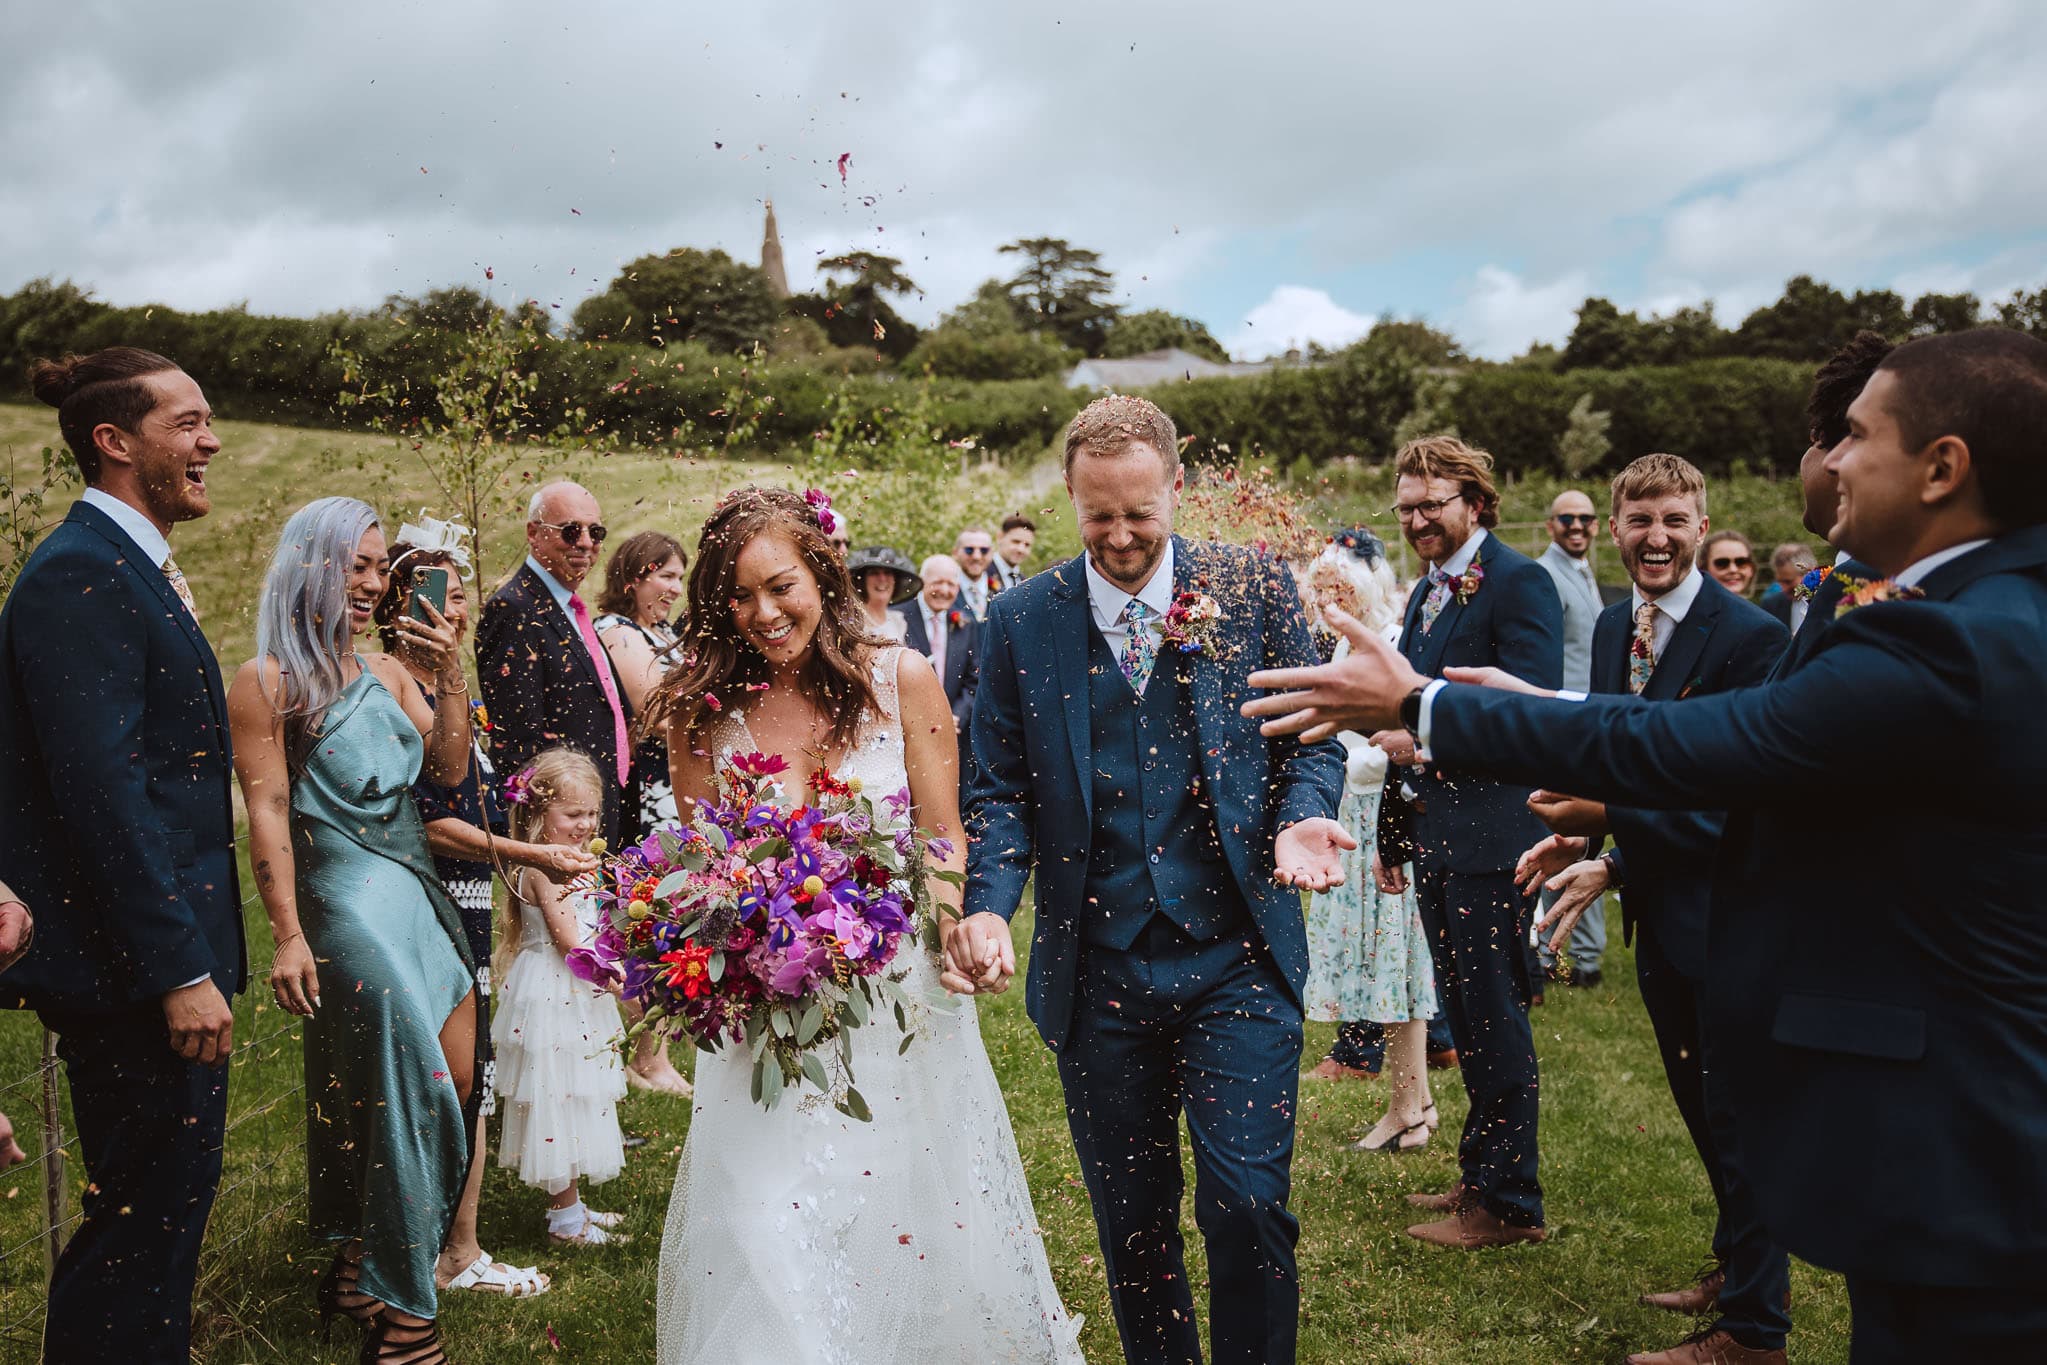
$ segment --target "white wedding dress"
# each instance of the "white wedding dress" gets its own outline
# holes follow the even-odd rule
[[[1052,1281],[1006,1107],[982,1044],[972,1000],[946,997],[935,959],[913,942],[896,959],[911,966],[906,988],[937,1007],[922,1009],[914,1043],[899,1056],[900,1034],[885,1010],[852,1035],[854,1081],[873,1112],[871,1122],[851,1120],[810,1087],[788,1091],[772,1111],[750,1099],[751,1063],[744,1047],[698,1054],[693,1117],[676,1179],[661,1252],[657,1331],[659,1365],[763,1361],[810,1365],[964,1365],[968,1362],[1079,1362],[1078,1325],[1064,1310]],[[872,679],[885,716],[870,723],[838,771],[878,797],[908,786],[896,682],[901,648],[879,651]],[[719,722],[710,746],[718,761],[756,747],[734,711]]]

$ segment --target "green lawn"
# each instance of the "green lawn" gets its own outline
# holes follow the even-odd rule
[[[1634,1305],[1638,1292],[1685,1282],[1704,1255],[1712,1221],[1711,1194],[1668,1097],[1625,949],[1615,949],[1599,992],[1556,990],[1535,1016],[1545,1082],[1542,1145],[1552,1239],[1542,1247],[1473,1256],[1429,1249],[1401,1234],[1414,1215],[1400,1196],[1454,1181],[1454,1132],[1466,1108],[1454,1076],[1437,1075],[1446,1129],[1425,1152],[1401,1159],[1345,1152],[1384,1101],[1379,1084],[1310,1087],[1302,1101],[1295,1169],[1303,1302],[1302,1360],[1333,1362],[1615,1361],[1627,1350],[1671,1344],[1688,1324]],[[301,1075],[294,1029],[259,994],[240,1000],[226,1175],[203,1273],[199,1359],[212,1363],[353,1361],[354,1345],[313,1339],[312,1289],[325,1259],[304,1240]],[[553,1293],[529,1303],[456,1295],[444,1309],[450,1345],[463,1363],[537,1358],[639,1363],[652,1359],[654,1266],[675,1161],[688,1124],[686,1104],[633,1093],[622,1110],[628,1127],[650,1139],[593,1203],[626,1211],[638,1236],[627,1246],[570,1255],[545,1245],[541,1197],[493,1166],[487,1179],[482,1222],[485,1245],[502,1260],[542,1264],[556,1277]],[[378,437],[224,422],[213,517],[178,534],[179,553],[224,661],[247,657],[253,593],[278,525],[304,499],[338,491],[366,496],[395,518],[431,502],[418,468]],[[1056,1275],[1070,1308],[1089,1318],[1083,1343],[1092,1360],[1118,1358],[1087,1202],[1066,1130],[1055,1072],[1014,991],[983,1007],[984,1037],[1007,1096]],[[533,472],[573,471],[598,491],[617,532],[662,525],[689,540],[709,497],[773,466],[609,455],[598,469],[573,452],[542,452]],[[0,1361],[32,1360],[44,1270],[38,1245],[41,1166],[0,1174]],[[31,1017],[0,1014],[0,1100],[32,1157],[42,1152],[33,1074],[39,1037]],[[1793,1357],[1807,1362],[1845,1359],[1847,1310],[1838,1279],[1799,1267]],[[973,474],[972,504],[1049,506],[1044,538],[1049,555],[1073,546],[1070,516],[1043,470]],[[1714,496],[1771,537],[1792,533],[1797,495],[1789,485],[1747,479]],[[0,446],[30,455],[55,436],[47,409],[0,405]],[[1536,479],[1507,489],[1507,520],[1538,520],[1555,485]],[[960,489],[935,490],[927,549],[949,544]],[[1319,500],[1334,522],[1375,507],[1376,490],[1358,487]],[[267,964],[271,940],[259,905],[248,906],[253,963]],[[517,516],[507,516],[490,545],[495,565],[511,563]],[[1310,1060],[1329,1043],[1330,1026],[1310,1026]],[[73,1212],[84,1174],[74,1160],[66,1169]]]

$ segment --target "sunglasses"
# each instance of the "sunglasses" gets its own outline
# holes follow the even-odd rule
[[[1556,514],[1553,519],[1561,526],[1567,529],[1579,526],[1592,526],[1596,524],[1597,518],[1596,514]]]
[[[1730,558],[1715,557],[1710,562],[1711,569],[1723,571],[1735,568],[1747,569],[1752,567],[1754,561],[1750,557]]]
[[[565,545],[573,545],[583,538],[586,530],[592,545],[600,544],[606,539],[608,532],[606,527],[600,523],[585,524],[580,522],[571,522],[559,525],[550,523],[538,522],[537,524],[557,532]]]
[[[992,549],[985,547],[965,547],[959,550],[960,557],[984,557],[992,554]]]

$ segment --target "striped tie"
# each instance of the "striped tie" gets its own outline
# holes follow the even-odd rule
[[[199,619],[195,603],[185,576],[176,564],[174,558],[167,556],[160,567],[181,602],[196,623]]]

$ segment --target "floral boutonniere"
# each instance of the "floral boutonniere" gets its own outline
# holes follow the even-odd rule
[[[1917,600],[1924,597],[1924,592],[1916,587],[1898,587],[1892,579],[1863,579],[1843,574],[1844,590],[1835,612],[1836,618],[1855,608],[1884,602]]]
[[[956,607],[949,610],[946,616],[947,630],[959,630],[963,628],[966,622],[966,616],[962,609]]]
[[[487,707],[481,700],[472,700],[470,717],[473,737],[480,748],[488,748],[493,731]]]
[[[1219,606],[1213,598],[1204,593],[1189,591],[1180,593],[1161,621],[1161,634],[1166,643],[1183,655],[1214,652],[1216,632],[1225,618]]]
[[[1808,571],[1792,590],[1796,599],[1809,601],[1834,572],[1834,565],[1823,565]]]
[[[1482,585],[1485,575],[1482,564],[1474,560],[1457,581],[1456,588],[1457,599],[1460,605],[1467,605],[1477,593]]]

